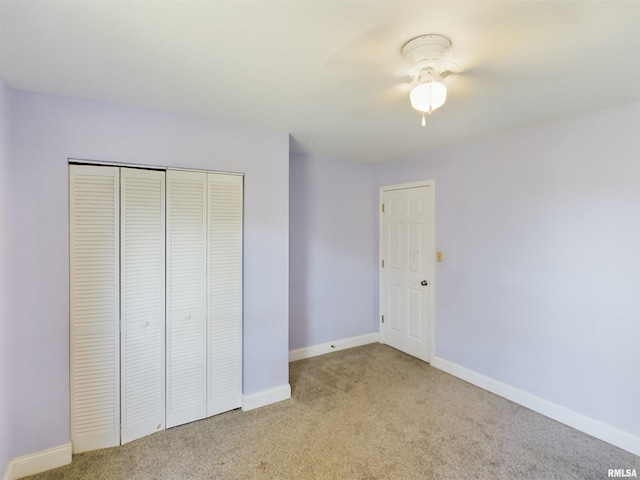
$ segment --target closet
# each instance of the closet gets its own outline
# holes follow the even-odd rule
[[[217,414],[241,406],[242,375],[242,176],[204,172],[145,169],[71,164],[69,172],[70,204],[70,324],[71,434],[74,453],[118,445],[160,430]]]

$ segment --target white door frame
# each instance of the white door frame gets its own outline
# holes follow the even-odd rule
[[[428,235],[430,247],[427,258],[430,282],[429,297],[429,324],[428,329],[430,338],[429,361],[430,365],[435,355],[435,289],[436,285],[435,264],[436,255],[435,238],[435,180],[421,181],[399,184],[384,186],[380,187],[379,192],[379,259],[378,263],[379,273],[379,328],[380,342],[385,344],[384,334],[384,330],[382,322],[383,308],[383,273],[382,262],[384,258],[384,236],[383,201],[385,192],[396,190],[429,186],[429,214],[431,221],[428,225],[429,229]]]

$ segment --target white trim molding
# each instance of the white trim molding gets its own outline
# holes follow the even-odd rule
[[[291,398],[291,387],[289,383],[283,385],[251,394],[244,394],[242,398],[242,410],[247,411],[262,407],[274,403],[286,400]]]
[[[13,460],[10,460],[2,477],[2,480],[12,480],[14,479],[13,474]]]
[[[289,351],[289,361],[292,362],[337,351],[373,343],[380,342],[380,334],[377,332],[370,333],[343,339],[332,342],[328,342],[312,346],[299,348]]]
[[[637,455],[640,455],[640,437],[624,431],[549,401],[456,364],[438,357],[434,357],[431,363],[432,366],[452,375],[548,417]]]
[[[72,445],[70,442],[60,446],[26,455],[14,458],[10,463],[2,480],[12,480],[39,473],[59,467],[70,464],[72,460]]]

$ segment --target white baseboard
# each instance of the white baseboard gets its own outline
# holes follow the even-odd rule
[[[2,480],[12,480],[14,479],[13,472],[13,460],[10,460],[2,477]]]
[[[640,437],[624,431],[569,409],[536,396],[438,357],[434,357],[431,365],[436,368],[521,405],[548,417],[637,455],[640,455]]]
[[[334,341],[308,347],[306,347],[290,350],[289,355],[289,361],[291,362],[303,359],[326,354],[332,352],[378,342],[380,341],[380,336],[378,332],[375,332]]]
[[[289,399],[291,398],[291,388],[289,383],[283,385],[251,394],[243,395],[242,402],[242,410],[247,411],[265,406],[270,404]]]
[[[8,473],[4,473],[7,480],[12,480],[39,473],[72,463],[72,446],[70,442],[66,444],[49,449],[15,458],[11,461],[8,469]]]

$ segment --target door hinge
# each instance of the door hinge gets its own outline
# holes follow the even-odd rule
[[[385,210],[384,205],[383,203],[381,206],[382,213],[383,211],[383,214]]]
[[[384,260],[382,260],[381,263],[382,268],[384,268]]]
[[[382,323],[384,323],[384,315],[380,316],[382,317]]]

